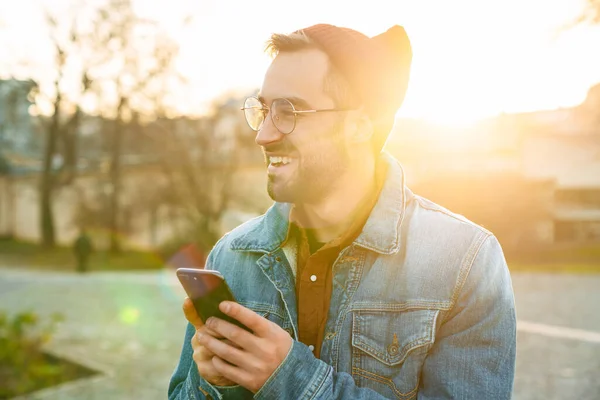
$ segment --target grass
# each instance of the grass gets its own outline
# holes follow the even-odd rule
[[[600,263],[582,263],[576,262],[570,263],[566,262],[554,263],[542,263],[520,262],[509,262],[508,264],[511,272],[545,272],[554,273],[577,274],[600,274]]]
[[[508,265],[511,272],[541,272],[587,274],[593,274],[600,273],[600,247],[594,246],[571,250],[551,250],[545,253],[540,257],[509,257]],[[0,240],[0,265],[62,271],[76,271],[75,259],[71,249],[66,247],[57,247],[53,249],[46,249],[34,243],[11,240]],[[113,255],[103,251],[93,253],[89,262],[88,271],[150,270],[163,268],[164,260],[156,253],[136,251],[125,251],[118,255]]]
[[[76,271],[76,263],[74,255],[70,248],[58,246],[50,249],[45,248],[35,243],[11,240],[0,240],[0,266],[12,267],[55,270],[60,271]],[[128,250],[116,255],[112,255],[105,251],[98,251],[91,254],[87,271],[147,270],[159,269],[164,266],[163,260],[155,253]]]
[[[44,317],[44,322],[37,313],[26,311],[10,315],[0,309],[0,399],[7,399],[32,392],[68,381],[92,375],[97,372],[47,353],[42,350],[43,346],[51,340],[57,326],[64,318],[61,314],[52,314],[50,318]]]
[[[565,245],[556,245],[542,249],[535,249],[529,252],[524,252],[507,255],[509,269],[514,272],[541,272],[562,273],[585,274],[595,274],[600,273],[600,245],[596,244],[570,244]]]
[[[44,371],[46,375],[43,379],[38,378],[34,376],[30,376],[26,373],[20,376],[20,385],[11,378],[0,391],[0,400],[7,399],[17,396],[28,394],[43,389],[55,386],[66,382],[88,377],[97,373],[78,364],[59,358],[47,353],[39,352],[38,356],[41,360],[33,371]],[[3,369],[10,369],[15,367],[11,365],[4,365],[0,360],[0,375],[9,375],[1,373]]]

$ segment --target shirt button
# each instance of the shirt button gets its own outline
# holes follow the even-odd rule
[[[314,351],[314,346],[312,345],[310,345],[308,346],[311,351]]]
[[[317,280],[317,276],[315,275],[311,275],[310,279],[313,283],[314,282]]]

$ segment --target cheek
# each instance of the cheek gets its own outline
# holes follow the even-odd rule
[[[325,153],[331,156],[338,154],[341,150],[345,151],[347,144],[345,138],[342,124],[338,123],[332,123],[329,120],[329,125],[324,126],[317,126],[307,127],[301,130],[295,131],[296,136],[293,144],[301,156],[310,154],[313,155],[321,153]]]

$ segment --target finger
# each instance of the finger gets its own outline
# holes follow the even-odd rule
[[[255,349],[258,337],[255,336],[244,329],[218,318],[209,318],[206,326],[215,331],[218,335],[223,337],[237,346],[246,349]]]
[[[220,302],[219,309],[225,314],[237,320],[250,329],[258,336],[262,337],[267,336],[271,329],[271,322],[257,314],[257,313],[235,302],[228,301]]]
[[[212,357],[214,354],[207,349],[202,345],[200,343],[199,338],[204,334],[208,334],[216,339],[223,340],[225,339],[219,334],[211,330],[204,326],[196,331],[191,340],[192,347],[194,351],[199,351],[203,354],[205,353]]]
[[[225,339],[223,339],[224,342],[230,345],[239,349],[243,348],[242,347],[235,343],[229,340]]]
[[[214,354],[208,349],[195,341],[197,343],[193,353],[193,359],[198,362],[204,362],[208,360],[214,356]]]
[[[186,318],[197,330],[202,329],[206,333],[211,335],[217,338],[221,338],[223,337],[213,330],[205,326],[205,325],[198,315],[193,303],[189,297],[185,297],[183,305],[183,310]]]
[[[248,389],[252,381],[252,375],[245,371],[245,370],[234,365],[229,364],[218,356],[212,357],[212,362],[215,369],[219,374],[225,378],[242,386]]]
[[[200,344],[198,340],[196,339],[195,341],[198,347],[197,352],[200,359],[205,360],[209,359],[215,355],[214,353],[204,346]]]
[[[198,330],[192,337],[190,341],[192,347],[194,359],[198,358],[199,359],[205,358],[204,359],[214,356],[211,351],[207,349],[202,345],[200,343],[197,334],[203,330]]]
[[[199,330],[203,333],[209,334],[210,335],[217,339],[224,339],[224,336],[218,332],[212,329],[205,325]]]
[[[224,379],[216,369],[211,361],[214,356],[200,361],[196,361],[198,371],[201,376],[208,381],[212,381],[213,382],[219,378]]]
[[[189,297],[185,297],[183,304],[183,310],[185,317],[197,330],[205,325],[198,315],[193,303]]]
[[[248,369],[250,365],[250,360],[255,358],[243,350],[233,346],[224,341],[218,340],[212,337],[205,335],[203,335],[200,340],[200,344],[204,346],[216,356],[237,366]]]

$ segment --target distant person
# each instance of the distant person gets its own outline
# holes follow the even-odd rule
[[[75,241],[73,245],[73,250],[76,258],[77,266],[77,272],[84,273],[88,271],[88,264],[89,258],[93,250],[92,242],[90,238],[85,230],[81,230],[80,234]]]
[[[221,271],[239,303],[223,302],[220,310],[250,328],[250,332],[219,319],[200,320],[189,298],[182,304],[188,324],[181,356],[168,387],[169,399],[462,399],[510,399],[513,386],[516,348],[516,317],[511,279],[501,247],[492,233],[461,216],[415,194],[406,187],[403,169],[398,161],[382,150],[407,89],[412,55],[410,42],[403,28],[397,25],[373,39],[351,29],[319,24],[288,35],[274,34],[266,47],[275,55],[258,95],[246,99],[243,108],[249,126],[257,132],[255,142],[264,150],[268,177],[267,193],[276,202],[265,214],[247,222],[225,235],[209,254],[205,268]]]

